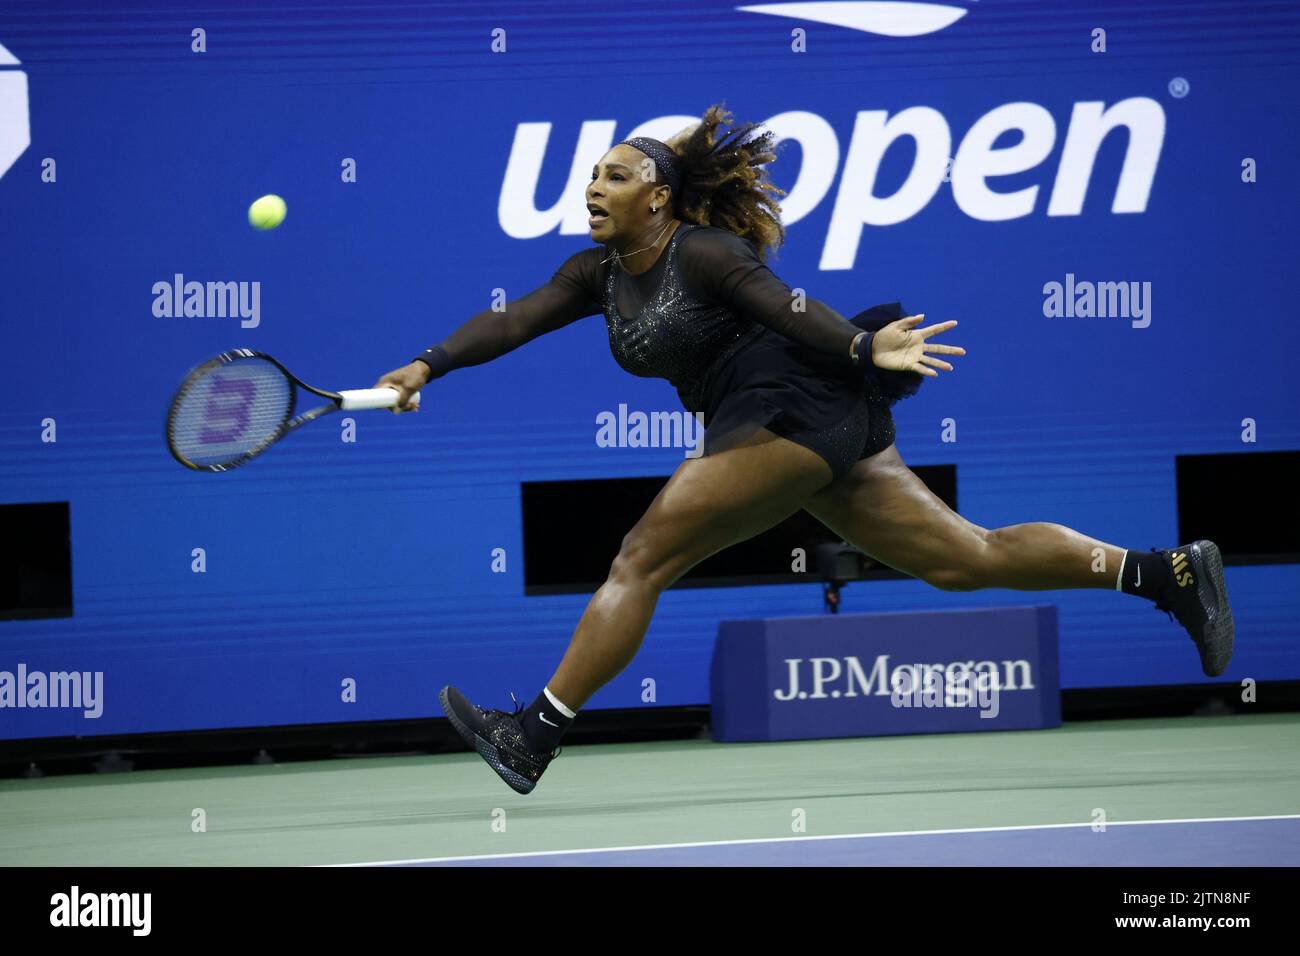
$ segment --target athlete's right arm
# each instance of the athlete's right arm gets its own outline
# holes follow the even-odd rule
[[[485,310],[465,322],[441,342],[429,348],[409,364],[382,377],[375,387],[389,386],[399,390],[400,399],[396,410],[412,410],[408,398],[429,380],[440,377],[453,369],[482,364],[514,350],[532,339],[602,310],[597,300],[599,277],[599,249],[592,248],[573,255],[556,271],[548,283],[514,301],[508,301],[502,311]]]

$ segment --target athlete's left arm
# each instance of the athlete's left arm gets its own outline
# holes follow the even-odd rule
[[[851,365],[850,344],[863,330],[821,301],[810,298],[796,299],[791,289],[761,261],[751,242],[724,229],[694,230],[681,240],[681,265],[684,278],[692,294],[723,303],[736,314],[747,317],[815,350],[839,357],[846,367]],[[869,345],[869,335],[859,345]],[[802,300],[803,311],[795,311]]]

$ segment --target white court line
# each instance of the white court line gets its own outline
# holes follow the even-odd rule
[[[1087,822],[902,831],[764,838],[746,838],[729,840],[570,849],[420,858],[341,864],[320,864],[326,867],[351,867],[519,858],[688,848],[889,837],[900,837],[1053,829],[1094,826],[1092,820]],[[1185,824],[1300,819],[1300,814],[1279,815],[1124,821],[1106,821],[1105,827]]]

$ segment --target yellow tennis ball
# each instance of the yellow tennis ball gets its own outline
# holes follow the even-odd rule
[[[250,205],[248,213],[249,223],[255,228],[263,231],[273,229],[279,226],[286,216],[287,208],[285,201],[277,195],[269,194],[256,200]]]

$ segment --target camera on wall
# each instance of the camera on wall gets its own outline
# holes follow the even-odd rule
[[[821,544],[816,547],[814,560],[817,573],[823,582],[824,607],[828,613],[838,613],[841,598],[840,591],[844,584],[869,577],[868,572],[880,566],[878,562],[845,541]]]

